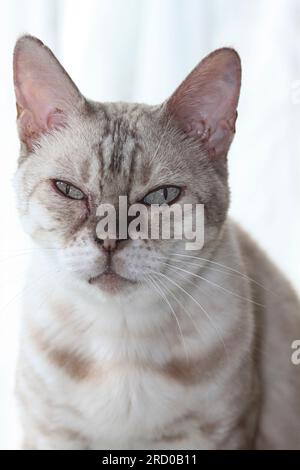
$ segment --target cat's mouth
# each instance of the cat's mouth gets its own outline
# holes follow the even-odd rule
[[[88,282],[93,285],[98,286],[100,289],[109,293],[115,294],[128,287],[136,285],[136,281],[131,280],[122,276],[118,274],[113,270],[109,269],[98,275],[90,278]]]

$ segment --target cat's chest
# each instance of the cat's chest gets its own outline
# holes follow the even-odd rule
[[[142,433],[148,436],[155,435],[158,429],[163,429],[173,421],[180,418],[186,414],[191,402],[188,397],[188,390],[184,391],[183,385],[175,382],[165,376],[158,370],[140,367],[135,367],[129,364],[120,366],[111,364],[110,370],[104,372],[76,383],[66,385],[66,379],[64,385],[60,384],[64,391],[63,400],[70,407],[76,409],[79,427],[88,427],[90,434],[106,440],[123,439],[124,435],[132,439],[138,439]],[[57,395],[60,402],[62,397],[60,388]]]

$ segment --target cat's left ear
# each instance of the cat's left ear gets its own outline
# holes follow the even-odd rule
[[[196,138],[203,146],[211,157],[219,157],[226,156],[235,132],[235,126],[241,81],[241,65],[239,56],[236,51],[230,48],[224,48],[215,51],[202,60],[198,66],[193,70],[166,103],[167,111],[177,125],[186,135]]]
[[[68,119],[68,115],[83,104],[84,100],[78,89],[51,51],[39,40],[31,36],[23,36],[17,41],[14,52],[14,82],[17,105],[18,118],[18,126],[21,141],[25,143],[28,149],[31,150],[35,142],[45,133],[65,125]]]

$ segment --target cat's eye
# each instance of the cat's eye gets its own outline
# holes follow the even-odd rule
[[[177,199],[181,192],[180,188],[173,186],[165,186],[149,193],[144,197],[143,202],[148,205],[156,204],[160,205],[165,204],[169,204],[173,202]]]
[[[71,184],[63,181],[57,180],[55,180],[54,183],[58,191],[68,198],[77,200],[81,200],[85,198],[85,194],[79,189]]]

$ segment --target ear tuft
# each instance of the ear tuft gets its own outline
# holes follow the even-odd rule
[[[235,132],[235,125],[241,80],[241,65],[239,56],[235,50],[230,48],[223,48],[215,51],[202,60],[198,66],[192,71],[167,102],[167,110],[177,124],[187,135],[198,139],[205,147],[209,155],[213,157],[226,156]]]
[[[38,39],[29,35],[25,35],[18,40],[15,47],[13,65],[15,90],[17,105],[17,116],[20,135],[21,140],[25,143],[28,149],[32,149],[33,144],[41,135],[54,129],[65,125],[69,115],[81,104],[84,99],[77,88],[51,51]]]

